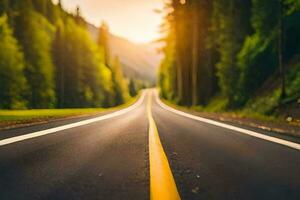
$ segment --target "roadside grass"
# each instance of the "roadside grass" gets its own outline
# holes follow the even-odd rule
[[[206,118],[232,123],[253,127],[265,130],[269,130],[285,135],[300,137],[299,126],[300,128],[300,120],[294,119],[291,121],[288,120],[287,116],[281,113],[275,112],[274,109],[278,107],[278,99],[280,96],[280,91],[278,88],[263,96],[258,96],[250,101],[245,107],[240,109],[234,110],[228,110],[227,105],[227,101],[220,96],[216,96],[208,105],[204,106],[192,106],[190,107],[177,105],[176,103],[163,99],[162,100],[164,103],[178,110],[180,110]]]
[[[25,120],[29,120],[37,118],[41,119],[42,118],[46,119],[53,118],[57,118],[77,115],[93,114],[97,114],[97,113],[105,111],[107,109],[98,108],[94,108],[96,109],[90,108],[92,109],[44,109],[24,110],[12,110],[14,111],[8,110],[0,110],[0,121],[4,121]]]
[[[260,121],[265,122],[284,123],[286,124],[300,126],[300,121],[299,114],[294,113],[300,113],[300,55],[298,55],[293,62],[291,62],[286,73],[286,96],[284,100],[280,103],[280,99],[281,93],[278,77],[276,76],[270,78],[271,82],[278,82],[275,86],[266,85],[261,92],[256,94],[241,108],[232,110],[228,109],[228,103],[226,99],[222,95],[218,95],[211,99],[208,105],[202,106],[195,106],[189,107],[176,105],[176,101],[172,102],[173,101],[163,100],[166,104],[178,109],[194,112],[198,112],[204,114],[218,115],[224,117],[228,117],[238,119],[251,119]],[[292,112],[286,109],[292,105]],[[298,107],[294,106],[298,103]]]
[[[264,97],[259,97],[252,103],[243,109],[231,111],[222,106],[226,104],[224,99],[220,98],[214,99],[215,105],[215,109],[213,105],[189,107],[185,106],[180,106],[170,101],[163,99],[162,100],[165,104],[176,109],[202,117],[227,123],[232,123],[238,125],[244,125],[250,127],[258,128],[258,129],[271,131],[280,134],[300,138],[300,120],[295,120],[289,121],[285,116],[278,114],[272,113],[268,114],[264,113],[260,113],[259,110],[267,111],[269,112],[275,105],[271,105],[273,101],[269,102],[268,100],[272,99],[276,99],[277,94],[274,94],[274,96]],[[249,106],[253,104],[256,104],[258,110],[252,110]]]
[[[256,108],[255,110],[250,108],[250,104],[249,106],[239,110],[229,110],[226,108],[227,104],[226,100],[220,96],[216,96],[208,105],[204,106],[190,106],[192,107],[178,105],[170,101],[163,99],[162,100],[164,103],[176,109],[185,111],[190,112],[196,112],[204,114],[202,115],[213,116],[217,116],[220,118],[226,118],[228,117],[232,119],[252,119],[257,120],[263,122],[282,123],[286,122],[284,117],[283,116],[275,115],[270,115],[266,114],[274,105],[269,102],[269,98],[267,99],[261,99],[260,103],[257,103],[258,100],[254,101]],[[264,112],[260,112],[258,111],[263,111],[261,110],[264,109]],[[269,105],[264,105],[267,103]],[[255,106],[253,105],[251,104],[251,106]]]
[[[112,111],[121,109],[129,106],[133,104],[139,98],[140,94],[136,96],[131,98],[125,103],[121,105],[115,107],[107,108],[85,108],[63,109],[43,109],[21,110],[0,110],[0,124],[14,124],[31,123],[43,121],[47,121],[55,119],[74,117],[86,116],[100,114],[100,113]]]

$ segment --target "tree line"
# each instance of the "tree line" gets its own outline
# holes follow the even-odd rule
[[[300,0],[171,0],[166,3],[164,13],[166,13],[165,20],[161,27],[162,31],[166,36],[162,39],[166,44],[162,50],[165,55],[161,65],[159,76],[159,83],[163,97],[182,105],[207,105],[215,95],[220,95],[226,100],[228,109],[241,107],[247,103],[270,77],[278,74],[280,84],[282,100],[286,97],[286,80],[285,72],[288,66],[300,53]],[[300,93],[300,82],[297,89]],[[296,62],[300,63],[299,58]]]
[[[74,14],[67,13],[62,7],[61,1],[56,5],[50,0],[0,0],[0,109],[48,108],[65,108],[88,107],[108,107],[118,105],[127,101],[131,94],[136,95],[135,88],[129,84],[123,75],[120,63],[118,58],[110,58],[107,37],[109,31],[107,25],[103,25],[99,32],[98,42],[93,41],[87,29],[86,21],[81,17],[79,7]]]

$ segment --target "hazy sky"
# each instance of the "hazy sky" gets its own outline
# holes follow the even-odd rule
[[[162,19],[160,15],[152,10],[161,8],[163,4],[163,0],[62,0],[63,7],[69,11],[74,11],[77,5],[79,5],[83,16],[85,17],[85,19],[95,25],[99,25],[103,19],[105,21],[109,24],[111,32],[135,42],[148,42],[155,39],[159,37],[158,28]],[[57,0],[52,1],[57,2]]]

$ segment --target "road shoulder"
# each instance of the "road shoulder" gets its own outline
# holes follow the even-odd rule
[[[234,129],[243,129],[247,131],[245,132],[254,132],[249,134],[256,134],[254,135],[261,134],[257,137],[263,138],[267,138],[270,137],[275,138],[271,140],[276,140],[277,137],[279,139],[277,140],[282,140],[282,142],[286,142],[284,141],[295,143],[297,147],[298,145],[296,144],[300,144],[300,137],[299,137],[294,134],[283,132],[275,131],[277,130],[273,128],[271,129],[264,127],[266,126],[259,125],[255,125],[254,127],[254,123],[239,123],[238,121],[234,121],[230,119],[227,119],[223,117],[222,118],[218,117],[211,117],[207,116],[202,113],[198,112],[182,107],[173,104],[169,102],[163,101],[157,98],[159,105],[160,103],[162,107],[168,107],[176,111],[190,115],[195,118],[203,118],[204,120],[216,122],[216,124],[224,124],[224,126],[228,126],[233,128]]]
[[[134,104],[138,100],[141,95],[140,94],[131,99],[127,102],[121,105],[115,107],[107,108],[98,108],[76,109],[50,109],[32,110],[16,111],[4,110],[0,110],[0,131],[4,131],[35,126],[49,124],[49,123],[56,124],[71,122],[83,120],[104,115],[111,113],[130,106]]]

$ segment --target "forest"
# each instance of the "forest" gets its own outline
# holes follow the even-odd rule
[[[81,16],[79,7],[73,15],[63,10],[61,2],[55,4],[50,0],[0,0],[0,109],[32,109],[51,108],[108,107],[115,106],[126,102],[130,96],[136,94],[134,84],[124,78],[118,58],[111,58],[107,44],[108,27],[104,23],[100,29],[97,43],[92,39],[86,27],[86,22]]]
[[[274,112],[278,107],[295,102],[299,104],[300,96],[300,0],[294,0],[172,0],[164,5],[165,20],[160,29],[164,36],[161,40],[166,44],[162,49],[165,56],[159,72],[159,83],[162,97],[180,105],[191,106],[209,107],[213,110],[233,110],[246,108],[266,114]]]

